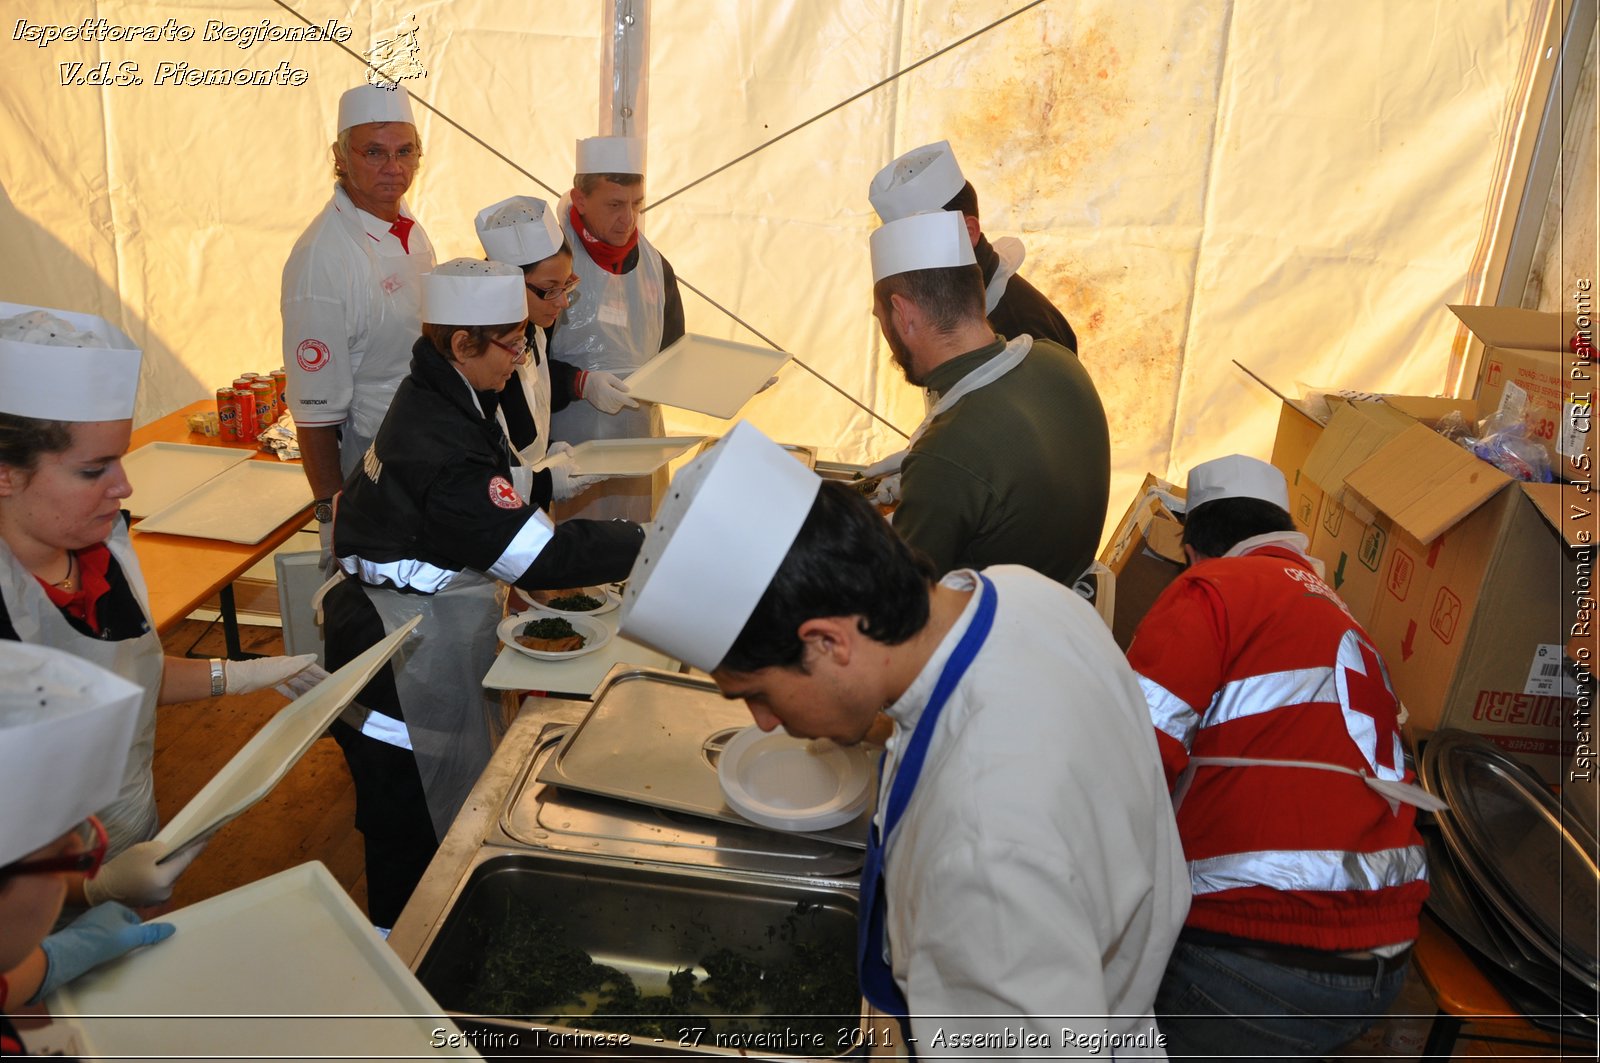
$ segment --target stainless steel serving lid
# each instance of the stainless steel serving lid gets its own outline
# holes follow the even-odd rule
[[[1600,936],[1600,913],[1596,913],[1600,872],[1591,840],[1571,830],[1564,821],[1560,803],[1527,768],[1483,737],[1455,730],[1436,732],[1424,750],[1424,777],[1452,807],[1438,817],[1444,836],[1472,883],[1522,940],[1515,943],[1549,959],[1592,987],[1600,985],[1600,956],[1595,945]]]
[[[676,674],[618,664],[596,692],[594,705],[581,723],[546,725],[524,772],[509,794],[490,844],[522,846],[577,855],[780,877],[797,882],[840,884],[853,889],[862,861],[862,849],[844,828],[817,836],[768,831],[742,820],[723,804],[715,773],[716,755],[727,736],[749,721],[742,707],[723,700],[711,683]],[[844,832],[846,841],[828,835]]]

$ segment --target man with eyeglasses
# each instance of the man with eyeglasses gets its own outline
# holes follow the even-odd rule
[[[559,203],[558,216],[573,255],[573,272],[581,281],[582,298],[568,310],[551,335],[551,355],[590,373],[605,372],[626,376],[683,335],[685,330],[683,305],[673,268],[638,230],[644,197],[645,142],[632,137],[594,137],[577,141],[574,187]],[[640,406],[631,399],[607,413],[601,403],[569,406],[552,417],[552,438],[574,444],[590,440],[661,436],[664,429],[660,408],[650,404]],[[590,488],[557,513],[559,517],[618,518],[648,522],[665,481],[664,469],[656,477],[616,479]]]
[[[311,487],[322,538],[324,568],[331,572],[332,499],[374,438],[397,388],[408,372],[412,345],[420,334],[419,276],[434,267],[434,248],[403,202],[423,154],[406,89],[387,84],[357,86],[340,98],[337,139],[332,148],[336,184],[330,201],[297,241],[284,267],[281,304],[284,366],[288,375],[286,402],[295,422],[304,469]]]
[[[142,923],[136,913],[116,901],[97,905],[54,934],[48,932],[61,911],[72,876],[94,877],[104,857],[108,840],[103,826],[89,813],[115,798],[143,694],[137,686],[78,656],[43,646],[0,639],[0,973],[0,1013],[36,1001],[85,972],[136,948],[163,940],[174,932],[170,923]],[[0,1056],[21,1056],[25,1050],[16,1030],[0,1016]]]

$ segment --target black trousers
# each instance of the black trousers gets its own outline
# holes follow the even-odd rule
[[[369,737],[337,720],[329,730],[344,753],[357,792],[356,824],[364,839],[369,918],[377,927],[392,928],[436,851],[438,843],[416,762],[411,751]],[[326,658],[329,671],[340,667],[380,640],[384,634],[380,617],[358,585],[348,579],[329,591],[324,600]],[[387,664],[356,698],[361,705],[397,719],[404,719],[391,669]]]

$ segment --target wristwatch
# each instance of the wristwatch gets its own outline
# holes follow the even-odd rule
[[[332,498],[315,500],[313,510],[315,519],[320,523],[326,524],[332,521],[334,516]]]
[[[210,692],[212,697],[222,696],[226,691],[226,680],[223,660],[213,657],[209,662],[210,674]]]

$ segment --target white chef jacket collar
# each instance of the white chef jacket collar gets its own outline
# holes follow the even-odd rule
[[[353,218],[367,234],[377,241],[392,239],[398,244],[398,239],[391,231],[393,223],[378,217],[355,205],[342,183],[336,182],[334,191],[335,209]],[[416,222],[415,218],[402,198],[398,206],[398,211],[401,216]]]
[[[891,745],[914,730],[931,696],[945,665],[976,613],[981,595],[973,593],[956,621],[906,690],[883,711],[898,725]],[[959,569],[946,574],[939,582],[941,586],[967,591],[977,591],[980,586],[978,571],[971,569]]]

